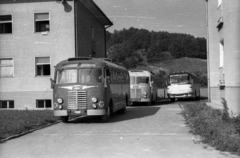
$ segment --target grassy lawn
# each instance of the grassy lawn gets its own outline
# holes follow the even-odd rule
[[[230,117],[228,111],[227,105],[223,101],[224,110],[221,110],[213,109],[205,104],[207,103],[197,103],[193,104],[193,103],[185,105],[184,106],[183,114],[186,119],[188,124],[190,126],[192,134],[200,135],[203,143],[206,143],[214,147],[219,150],[223,151],[232,152],[237,154],[240,155],[240,116],[236,117]]]
[[[19,134],[35,129],[57,122],[59,119],[59,117],[54,117],[53,115],[53,111],[51,110],[0,110],[0,140],[2,140],[9,137],[14,135]]]

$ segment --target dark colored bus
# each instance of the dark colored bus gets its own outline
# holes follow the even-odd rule
[[[115,112],[124,113],[126,112],[126,106],[128,106],[130,102],[130,78],[127,69],[114,63],[109,60],[100,58],[81,57],[77,58],[70,58],[66,60],[62,61],[57,64],[55,68],[54,79],[51,79],[51,85],[53,89],[53,94],[54,116],[60,116],[63,122],[67,123],[70,115],[85,116],[101,116],[102,122],[107,122],[111,113]]]

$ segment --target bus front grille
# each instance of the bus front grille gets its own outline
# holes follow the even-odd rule
[[[131,98],[141,98],[141,89],[131,89]]]
[[[87,107],[87,92],[85,91],[69,91],[68,94],[68,109],[86,109]]]

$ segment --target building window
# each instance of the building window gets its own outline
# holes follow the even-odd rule
[[[35,32],[43,32],[50,31],[50,22],[49,13],[36,13],[34,14],[35,26]]]
[[[0,109],[3,109],[14,108],[14,101],[12,100],[0,100]]]
[[[35,61],[36,63],[36,76],[47,76],[51,75],[50,72],[50,57],[36,57]]]
[[[0,34],[12,33],[12,15],[0,15]]]
[[[14,73],[13,58],[0,58],[0,78],[11,77],[13,77]]]
[[[52,107],[51,103],[52,104],[50,99],[48,100],[36,100],[36,108],[51,108]]]
[[[224,40],[221,40],[219,44],[219,48],[220,52],[219,50],[220,60],[219,58],[220,63],[220,67],[221,69],[224,65]]]

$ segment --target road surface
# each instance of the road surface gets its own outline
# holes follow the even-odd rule
[[[238,156],[218,151],[207,145],[199,142],[199,138],[189,133],[189,129],[181,113],[181,108],[179,105],[185,102],[177,102],[173,103],[167,102],[159,102],[152,106],[138,105],[127,107],[127,114],[116,114],[112,115],[108,123],[101,123],[101,119],[98,117],[88,117],[76,119],[67,124],[61,123],[51,126],[5,142],[0,145],[0,158],[189,158],[238,158]]]

